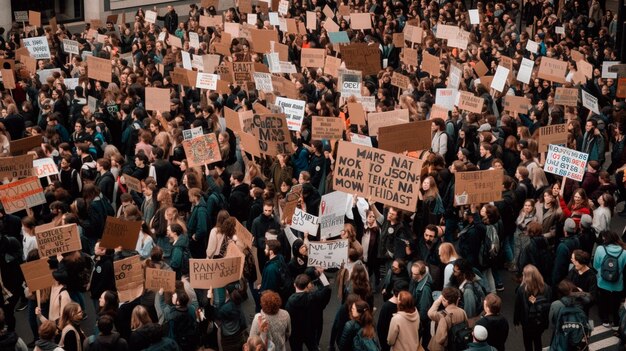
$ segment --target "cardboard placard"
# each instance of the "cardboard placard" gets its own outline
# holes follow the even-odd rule
[[[249,232],[247,228],[241,224],[237,219],[236,222],[236,231],[237,241],[243,243],[244,246],[250,248],[252,247],[254,239],[253,235]]]
[[[254,69],[253,68],[254,66],[252,62],[233,62],[233,71],[232,69],[234,81],[239,85],[245,85],[245,83],[254,81],[253,76]]]
[[[577,107],[578,105],[578,95],[579,89],[575,88],[569,88],[557,87],[555,91],[555,96],[554,103],[558,105]]]
[[[279,41],[278,32],[275,30],[255,29],[251,29],[250,32],[251,36],[251,40],[250,42],[252,50],[258,53],[264,53],[271,52],[270,42],[273,41],[278,43]]]
[[[423,161],[382,150],[357,145],[340,140],[336,160],[336,165],[333,176],[333,189],[351,194],[355,194],[367,198],[371,196],[373,200],[390,206],[394,206],[409,211],[415,211],[417,203],[417,192],[421,184],[420,175]]]
[[[15,23],[16,22],[27,22],[29,19],[29,12],[27,11],[13,11]]]
[[[409,48],[405,46],[402,50],[402,52],[401,59],[403,63],[410,66],[417,67],[419,63],[418,52],[416,49]],[[423,69],[426,70],[426,68]]]
[[[41,13],[37,11],[28,10],[28,19],[29,25],[37,27],[41,27]]]
[[[316,12],[311,11],[307,11],[306,14],[306,28],[312,30],[316,30],[317,28],[317,17]]]
[[[125,259],[114,261],[115,282],[120,302],[126,302],[134,300],[143,293],[144,283],[144,274],[139,255],[135,255]]]
[[[543,79],[551,81],[555,83],[565,83],[565,78],[567,71],[567,62],[562,61],[557,59],[550,58],[546,56],[542,56],[540,65],[537,77],[540,79]]]
[[[77,225],[74,224],[67,225],[56,227],[50,229],[38,230],[39,226],[35,228],[35,233],[40,257],[48,257],[74,251],[78,251],[82,249],[82,247]]]
[[[221,161],[221,155],[217,137],[212,133],[200,136],[190,140],[184,140],[183,145],[189,166],[190,167],[203,166],[201,165],[209,164]]]
[[[350,246],[348,239],[343,239],[339,240],[322,242],[309,242],[308,253],[308,259],[307,266],[312,267],[321,267],[326,269],[331,268],[339,268],[348,261],[348,250]]]
[[[199,25],[202,27],[214,27],[221,26],[223,23],[223,17],[221,16],[200,16],[199,21]]]
[[[280,205],[282,205],[281,209],[280,216],[281,223],[284,223],[286,225],[291,225],[292,218],[294,214],[298,204],[298,200],[297,198],[291,201],[286,201],[286,198],[285,200],[280,202]]]
[[[123,177],[126,185],[129,190],[134,191],[138,193],[142,193],[142,184],[140,180],[136,178],[126,174],[123,175]]]
[[[364,30],[371,29],[372,27],[372,23],[371,14],[369,13],[351,13],[350,16],[350,27],[354,30]]]
[[[350,123],[353,125],[365,125],[366,123],[366,114],[362,104],[357,102],[358,103],[350,103],[350,101],[347,105],[350,118]]]
[[[154,291],[158,291],[161,289],[168,292],[175,292],[176,272],[172,270],[157,269],[148,267],[146,267],[145,288]]]
[[[448,112],[450,111],[448,108],[435,104],[431,107],[430,116],[431,119],[436,118],[441,118],[445,120],[448,118]]]
[[[407,23],[405,26],[403,33],[404,37],[404,40],[410,41],[412,43],[416,43],[420,44],[424,35],[424,31],[423,30],[420,26],[412,25],[411,25]]]
[[[170,88],[165,88],[145,87],[146,103],[146,110],[165,112],[170,112]]]
[[[429,74],[434,77],[439,77],[441,73],[440,65],[440,61],[438,57],[432,55],[426,51],[422,51],[422,69]]]
[[[262,115],[255,115],[253,119],[252,126],[253,133],[258,139],[258,143],[261,153],[272,156],[285,153],[291,153],[292,151],[290,133],[288,128],[285,114],[264,114]]]
[[[409,122],[409,113],[408,109],[398,109],[400,110],[395,110],[383,112],[371,113],[368,114],[368,118],[369,136],[378,136],[378,131],[380,127],[392,126]]]
[[[579,60],[581,61],[577,61],[577,65],[578,71],[580,71],[586,78],[591,79],[593,76],[593,65],[583,60]]]
[[[30,154],[26,155],[11,157],[0,157],[0,179],[9,178],[7,179],[18,178],[30,177],[35,174],[33,166],[33,155]]]
[[[20,59],[23,64],[25,69],[30,73],[35,73],[37,70],[37,61],[35,58],[31,57],[28,55],[22,55]],[[21,48],[26,50],[27,52],[26,48]],[[17,57],[17,52],[16,55]]]
[[[15,78],[14,71],[10,69],[2,69],[1,68],[0,73],[2,77],[3,84],[5,89],[16,89],[16,83]]]
[[[526,114],[532,105],[531,101],[527,98],[522,96],[505,95],[503,99],[504,100],[503,105],[505,111],[514,112],[522,114]]]
[[[381,65],[380,52],[378,46],[374,45],[369,45],[365,43],[355,43],[347,45],[341,47],[341,53],[347,69],[349,69],[361,71],[363,75],[376,75],[381,69]]]
[[[40,290],[52,287],[56,282],[52,275],[52,269],[50,269],[47,257],[33,261],[24,263],[20,265],[26,283],[31,293]]]
[[[618,83],[616,92],[616,96],[620,98],[626,98],[626,78],[618,78]]]
[[[549,145],[545,164],[543,169],[546,172],[560,176],[566,177],[574,180],[578,182],[582,181],[585,172],[588,159],[588,154],[567,148],[555,145]]]
[[[39,180],[36,176],[32,176],[3,185],[0,186],[0,200],[6,213],[10,214],[46,203],[43,189]]]
[[[380,127],[378,131],[378,147],[383,150],[397,153],[401,153],[405,151],[426,150],[431,149],[431,126],[432,122],[427,120],[428,121],[419,121],[395,125],[393,126]]]
[[[341,65],[341,59],[338,58],[333,56],[326,56],[325,60],[324,71],[325,74],[328,74],[334,77],[338,77],[338,72],[339,68]]]
[[[11,141],[10,144],[10,150],[12,155],[20,155],[32,150],[32,149],[40,146],[43,142],[43,135],[36,135],[29,137],[23,138]]]
[[[459,91],[459,99],[458,108],[464,110],[475,113],[482,113],[483,108],[484,104],[484,98],[474,96],[471,92]]]
[[[257,157],[261,157],[261,152],[258,140],[255,136],[249,133],[244,132],[240,132],[239,135],[241,145],[244,146],[246,152],[250,153],[252,155]]]
[[[198,289],[222,288],[231,283],[239,280],[241,276],[242,257],[227,257],[220,259],[190,259],[189,278],[191,287]]]
[[[498,201],[502,199],[504,172],[495,168],[494,170],[463,172],[455,172],[455,197],[454,202],[455,206],[488,203],[494,201]]]
[[[336,117],[328,117],[314,116],[312,119],[312,140],[320,140],[324,139],[331,140],[341,139],[343,137],[343,133],[345,129],[344,121],[340,118]]]
[[[114,249],[120,246],[124,249],[131,250],[135,249],[141,229],[142,221],[130,221],[119,218],[108,216],[106,220],[104,230],[100,244],[101,247],[105,248]]]
[[[538,140],[539,150],[540,153],[547,152],[549,144],[560,145],[566,145],[568,132],[567,129],[567,124],[556,124],[538,128],[539,134]]]
[[[252,120],[254,112],[250,110],[246,111],[241,111],[237,112],[225,106],[224,110],[224,114],[226,122],[226,126],[232,130],[236,132],[249,132],[251,129]]]
[[[393,72],[393,74],[391,78],[391,84],[402,89],[408,89],[410,85],[410,79],[409,77],[399,73],[395,72]]]
[[[144,18],[146,22],[153,23],[153,24],[156,22],[157,18],[157,12],[151,10],[147,10],[146,12],[145,10],[145,18]]]
[[[402,33],[393,33],[393,38],[392,40],[394,47],[400,48],[404,47],[405,43],[404,34]]]
[[[324,67],[325,61],[325,55],[326,51],[325,49],[307,48],[303,48],[301,51],[301,67],[310,67],[317,68]]]
[[[110,59],[104,59],[92,56],[87,56],[88,74],[88,78],[106,82],[112,82],[112,67]]]

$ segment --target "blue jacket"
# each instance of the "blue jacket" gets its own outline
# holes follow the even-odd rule
[[[281,280],[280,272],[281,266],[286,266],[283,256],[279,254],[275,257],[267,261],[263,270],[262,275],[262,280],[261,287],[258,292],[262,292],[266,290],[271,290],[277,292],[279,291]]]
[[[188,233],[189,237],[196,235],[196,240],[203,241],[207,237],[208,233],[208,227],[209,215],[205,200],[201,198],[198,204],[194,206],[191,213],[187,223]]]
[[[613,244],[605,246],[597,246],[594,257],[593,266],[598,273],[597,276],[597,286],[603,290],[618,292],[623,290],[623,272],[626,265],[626,254],[620,246]],[[619,257],[619,280],[616,282],[609,282],[602,279],[601,270],[603,261],[607,253],[615,257]]]
[[[569,270],[569,266],[571,259],[571,255],[573,251],[580,248],[580,243],[579,239],[577,235],[573,236],[567,237],[562,240],[557,246],[554,264],[553,266],[552,279],[553,284],[556,284],[566,277]]]

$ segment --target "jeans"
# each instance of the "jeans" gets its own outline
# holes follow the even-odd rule
[[[33,335],[34,340],[38,340],[39,339],[38,330],[38,324],[37,317],[35,313],[35,310],[37,306],[37,300],[35,299],[36,300],[29,299],[28,302],[28,320],[29,326]],[[42,311],[43,309],[43,304],[42,306]]]

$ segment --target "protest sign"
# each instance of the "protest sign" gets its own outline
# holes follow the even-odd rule
[[[50,59],[50,50],[47,39],[44,35],[40,37],[24,38],[23,40],[24,46],[28,51],[31,57],[35,59]]]
[[[79,50],[79,43],[76,41],[67,39],[63,39],[63,49],[66,53],[71,54],[79,55],[80,51]]]
[[[146,10],[145,12],[145,16],[144,18],[146,22],[153,23],[153,24],[156,22],[157,18],[157,12],[150,10]]]
[[[372,138],[370,136],[357,134],[351,133],[351,143],[364,146],[371,147],[373,146],[372,142]]]
[[[453,111],[455,103],[458,93],[457,89],[448,89],[438,88],[437,90],[436,88],[435,104],[441,107],[445,108],[449,111]]]
[[[37,70],[37,60],[34,58],[29,56],[29,54],[27,55],[22,55],[20,59],[20,60],[23,64],[25,69],[30,73],[35,73]]]
[[[373,200],[391,206],[410,211],[414,211],[417,204],[417,197],[415,193],[420,187],[420,175],[423,161],[382,150],[357,145],[340,140],[337,155],[337,161],[334,172],[333,181],[333,189],[359,195],[366,198],[371,196]]]
[[[380,127],[378,133],[378,146],[380,149],[397,153],[401,153],[405,151],[426,150],[430,149],[431,145],[431,121],[427,120],[428,121],[419,121],[384,127]]]
[[[339,235],[344,226],[346,209],[349,198],[348,194],[340,191],[336,191],[323,195],[320,202],[319,217],[319,221],[321,232],[321,239],[325,239]]]
[[[64,78],[64,84],[66,85],[67,89],[72,91],[75,90],[78,85],[79,87],[79,78]]]
[[[348,262],[348,257],[349,241],[345,238],[340,240],[322,242],[309,242],[308,253],[308,261],[307,265],[310,267],[321,267],[325,269],[334,268],[339,268],[344,264]]]
[[[503,98],[503,106],[505,111],[513,112],[522,114],[526,114],[532,105],[531,101],[528,98],[521,96],[505,95]]]
[[[402,109],[398,110],[393,110],[385,112],[369,113],[368,116],[369,136],[378,136],[378,131],[380,127],[390,126],[409,122],[409,113],[408,109]]]
[[[198,88],[210,90],[215,90],[217,87],[217,82],[220,78],[220,76],[216,74],[198,72],[197,77],[196,84],[196,88]]]
[[[402,74],[395,72],[393,72],[393,74],[391,78],[391,84],[402,89],[408,89],[410,85],[410,78]]]
[[[40,257],[48,257],[74,251],[78,251],[82,249],[78,228],[76,224],[67,225],[41,230],[37,229],[41,227],[35,227],[35,234]]]
[[[271,93],[275,90],[274,89],[272,82],[272,75],[269,73],[254,72],[253,76],[255,84],[257,90],[261,92]]]
[[[593,78],[593,65],[583,60],[579,60],[581,61],[577,61],[577,65],[578,71],[582,72],[585,77],[589,79]]]
[[[253,244],[254,238],[250,231],[237,220],[236,221],[236,234],[238,242],[242,242],[245,247],[251,248]]]
[[[482,112],[484,104],[484,98],[474,96],[471,92],[459,91],[459,99],[458,108],[464,110],[471,112],[480,114]]]
[[[326,49],[307,48],[303,48],[301,52],[301,64],[302,68],[307,67],[319,68],[324,67]]]
[[[433,77],[438,77],[441,75],[440,62],[439,58],[431,54],[426,51],[422,51],[422,69]]]
[[[16,22],[27,22],[29,19],[29,15],[28,11],[14,11],[13,14],[14,14],[14,18]]]
[[[241,276],[241,257],[228,257],[220,259],[190,259],[189,275],[191,287],[198,289],[203,289],[220,288],[224,287],[230,283],[238,281]]]
[[[394,46],[395,47],[400,48],[404,47],[405,43],[404,33],[393,33],[392,42]]]
[[[479,77],[483,77],[488,71],[488,69],[485,63],[481,60],[474,65],[474,70]]]
[[[124,179],[125,183],[129,190],[131,190],[140,193],[142,192],[142,186],[141,181],[136,178],[126,174],[122,175]]]
[[[539,45],[538,43],[534,41],[529,39],[527,42],[525,49],[530,52],[535,54],[537,53],[539,49]]]
[[[492,88],[499,92],[503,92],[510,70],[502,65],[498,65],[496,72],[490,86]]]
[[[350,118],[350,123],[353,125],[365,125],[366,123],[365,116],[365,112],[361,103],[354,103],[348,102],[347,107],[348,105],[348,111]]]
[[[346,44],[350,43],[350,40],[348,35],[346,31],[342,31],[338,32],[328,32],[329,38],[332,44]]]
[[[203,131],[202,126],[183,130],[183,140],[189,140],[199,136],[203,135]]]
[[[200,46],[199,37],[198,33],[191,31],[189,33],[189,46],[193,48],[199,48]]]
[[[579,182],[582,181],[585,172],[588,159],[588,154],[557,145],[549,145],[546,161],[544,167],[544,171],[553,174],[569,178]]]
[[[541,62],[537,76],[539,79],[543,79],[551,81],[555,83],[565,83],[565,77],[567,70],[567,62],[562,61],[557,59],[550,58],[546,56],[541,56]]]
[[[33,155],[28,154],[28,155],[17,156],[13,157],[0,157],[0,180],[4,178],[19,178],[30,177],[34,175],[33,160]]]
[[[302,232],[311,234],[315,236],[319,227],[319,218],[300,209],[296,208],[292,217],[291,228]]]
[[[41,13],[37,11],[28,10],[28,19],[29,25],[37,27],[41,27],[42,23],[41,22]]]
[[[253,78],[252,74],[254,70],[253,69],[254,66],[252,62],[233,62],[233,78],[235,82],[239,85],[243,85],[247,82],[252,82]]]
[[[217,137],[213,132],[209,134],[205,134],[192,139],[183,141],[183,145],[189,166],[190,167],[194,167],[217,162],[221,160],[221,155]]]
[[[317,28],[317,17],[316,12],[310,11],[306,11],[306,28],[312,30],[316,30]]]
[[[600,114],[599,106],[598,103],[598,99],[584,90],[581,89],[582,98],[582,102],[583,106],[591,111],[596,114]]]
[[[557,87],[555,91],[555,99],[554,103],[557,105],[560,105],[576,107],[578,106],[578,93],[579,89],[575,88],[569,88]]]
[[[455,173],[455,206],[486,203],[494,201],[498,201],[502,199],[503,183],[504,174],[502,170],[496,169],[492,170],[481,171],[459,172]]]
[[[404,36],[404,40],[410,41],[412,43],[421,43],[424,36],[424,31],[421,27],[414,25],[406,24],[403,32]]]
[[[32,176],[3,185],[0,186],[0,200],[6,213],[10,214],[46,203],[46,200],[39,180],[36,176]]]
[[[302,124],[304,116],[306,101],[285,98],[283,97],[277,97],[275,102],[277,106],[281,108],[283,112],[286,116],[288,129],[292,131],[300,131]]]
[[[88,74],[88,78],[106,82],[112,82],[112,70],[111,61],[108,59],[104,59],[92,56],[87,56]]]
[[[326,74],[328,74],[334,77],[338,77],[338,70],[341,64],[341,59],[338,58],[333,56],[328,55],[325,59],[324,72]]]
[[[254,111],[250,110],[246,111],[241,111],[237,112],[227,107],[224,108],[224,113],[226,124],[226,126],[235,132],[250,132],[252,127],[252,122]],[[256,111],[260,114],[262,112]]]
[[[534,61],[524,58],[522,58],[522,61],[516,79],[521,82],[527,84],[529,84],[533,69],[534,65]]]
[[[617,73],[610,69],[613,66],[620,64],[620,62],[618,61],[603,61],[602,64],[602,73],[601,78],[617,79],[618,75]]]
[[[108,216],[106,220],[104,230],[100,244],[100,246],[105,248],[114,249],[120,246],[124,249],[133,250],[136,248],[137,241],[141,230],[142,221],[132,221],[114,217]]]
[[[539,132],[538,143],[540,153],[547,152],[549,144],[560,145],[566,145],[567,141],[567,135],[568,133],[566,124],[557,124],[553,125],[538,128]]]
[[[41,146],[44,137],[41,134],[19,139],[18,140],[14,140],[10,142],[10,150],[12,155],[20,155],[32,150],[34,148]]]
[[[479,10],[477,9],[469,9],[470,24],[475,25],[480,24]]]
[[[14,72],[12,69],[1,69],[0,72],[2,79],[4,88],[9,90],[16,89],[16,84]]]
[[[361,72],[357,71],[353,71],[339,70],[340,91],[342,97],[349,97],[353,95],[358,97],[361,96],[361,89],[362,81]]]
[[[145,87],[146,105],[146,110],[155,111],[166,112],[170,111],[170,88],[165,88]]]
[[[52,275],[52,269],[50,269],[47,257],[24,263],[20,265],[26,284],[31,293],[34,293],[35,291],[45,289],[53,286],[56,282]]]
[[[353,43],[341,47],[341,53],[346,66],[348,69],[361,71],[363,75],[377,75],[381,68],[381,61],[379,49],[377,45],[369,45],[365,43]]]
[[[436,38],[441,39],[449,39],[447,40],[453,39],[458,35],[459,29],[459,28],[453,25],[450,25],[438,24],[436,30]]]
[[[321,140],[326,139],[331,140],[338,139],[342,139],[343,134],[345,126],[344,122],[341,118],[337,117],[328,117],[314,116],[312,119],[312,140]]]
[[[350,16],[350,27],[354,30],[364,30],[371,29],[372,23],[371,15],[368,11],[368,13],[351,13]]]
[[[449,110],[445,107],[441,106],[437,104],[434,104],[431,108],[430,115],[430,119],[437,118],[441,118],[445,120],[448,118]]]
[[[616,92],[616,96],[620,98],[626,98],[626,78],[618,78],[618,83]]]
[[[126,302],[134,300],[143,293],[144,281],[144,274],[139,255],[135,255],[125,259],[114,261],[115,284],[117,289],[119,300],[121,302]]]
[[[294,214],[296,209],[298,205],[298,200],[297,198],[295,199],[290,201],[286,201],[289,199],[285,199],[279,203],[280,207],[280,219],[281,223],[283,223],[287,225],[290,225]]]
[[[148,267],[146,267],[145,288],[154,291],[158,291],[161,289],[168,292],[175,292],[176,272],[172,270],[157,269]]]

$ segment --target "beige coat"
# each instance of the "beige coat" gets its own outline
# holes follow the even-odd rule
[[[439,299],[434,302],[428,312],[429,318],[436,323],[435,334],[428,345],[429,351],[444,351],[447,345],[448,335],[448,330],[454,325],[468,320],[465,311],[455,305],[449,305],[445,308],[446,314],[442,312],[437,312],[441,304]]]
[[[409,313],[402,311],[394,314],[391,320],[387,338],[387,342],[391,347],[391,351],[412,351],[421,350],[421,339],[419,335],[420,321],[420,316],[416,309],[413,313]]]

